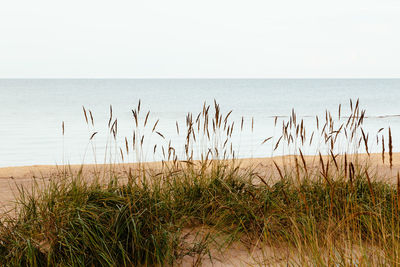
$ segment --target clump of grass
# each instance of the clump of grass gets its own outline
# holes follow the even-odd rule
[[[206,105],[195,120],[191,114],[187,116],[187,129],[184,159],[179,159],[175,149],[167,141],[167,147],[161,149],[166,157],[159,168],[154,170],[140,162],[124,172],[118,171],[117,165],[111,165],[110,171],[99,176],[89,177],[80,170],[76,173],[63,169],[59,176],[47,181],[39,181],[30,189],[20,187],[16,215],[2,221],[0,227],[0,262],[7,266],[113,266],[178,265],[186,256],[197,257],[197,265],[205,254],[212,257],[210,250],[213,246],[228,246],[234,242],[263,247],[286,247],[293,251],[295,256],[287,258],[286,263],[301,265],[359,265],[376,264],[397,265],[400,260],[399,188],[383,181],[379,173],[371,171],[370,163],[359,160],[356,154],[338,154],[334,144],[342,132],[352,153],[362,144],[370,157],[368,135],[361,127],[365,111],[359,111],[358,100],[348,117],[342,116],[340,106],[338,120],[346,120],[336,128],[331,114],[326,112],[324,127],[320,128],[320,119],[316,118],[317,130],[307,135],[303,122],[299,121],[294,111],[287,122],[283,121],[282,134],[273,145],[275,150],[286,141],[288,147],[294,144],[294,162],[276,163],[266,166],[242,166],[231,151],[230,138],[235,124],[229,122],[229,115],[222,116],[218,104],[214,104],[213,116]],[[327,144],[328,153],[318,154],[318,164],[307,162],[301,150],[313,140]],[[221,242],[209,234],[189,245],[185,240],[184,229],[195,229],[206,226],[213,234],[223,237]],[[143,153],[144,136],[137,128],[130,147],[125,138],[125,157],[129,158],[129,151],[136,151],[138,156]],[[193,149],[201,137],[206,148],[197,161],[193,156]],[[146,113],[144,124],[139,123],[140,103],[133,113],[136,127],[148,125],[150,112]],[[117,137],[117,120],[113,120],[111,107],[109,125],[113,139]],[[156,129],[157,120],[150,131],[165,139]],[[89,110],[91,126],[94,126],[92,114]],[[392,151],[391,134],[388,150]],[[85,119],[89,125],[87,113],[84,108]],[[227,138],[220,143],[219,138]],[[320,140],[313,136],[322,136]]]
[[[299,185],[292,177],[286,177],[268,187],[261,183],[253,183],[258,178],[254,173],[244,172],[224,166],[218,166],[206,173],[197,171],[178,172],[162,179],[154,177],[136,177],[126,184],[120,184],[116,180],[106,185],[99,182],[88,183],[77,177],[71,177],[63,182],[51,182],[38,194],[28,195],[23,190],[20,199],[21,209],[18,217],[2,225],[0,239],[0,261],[14,266],[33,265],[74,265],[78,266],[97,265],[118,265],[125,266],[138,265],[173,264],[189,253],[205,253],[195,250],[196,243],[184,248],[180,231],[185,228],[194,228],[198,226],[208,226],[223,234],[231,242],[237,240],[259,240],[273,246],[285,244],[292,247],[317,245],[323,247],[348,238],[357,244],[361,242],[385,249],[399,247],[398,190],[383,182],[369,181],[366,176],[357,173],[351,181],[342,179],[328,183],[321,177],[312,180],[304,178]],[[152,182],[144,182],[145,178]]]

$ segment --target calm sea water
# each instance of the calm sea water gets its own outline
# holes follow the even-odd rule
[[[93,162],[96,155],[98,161],[103,162],[108,133],[109,105],[113,106],[114,117],[118,118],[119,137],[131,136],[134,127],[131,110],[136,107],[140,98],[142,103],[142,110],[151,110],[149,124],[159,119],[158,129],[167,139],[171,139],[177,148],[183,145],[176,133],[176,120],[183,127],[185,116],[188,112],[196,113],[200,111],[204,102],[212,103],[214,99],[220,104],[223,111],[233,110],[232,118],[240,123],[241,115],[246,119],[245,131],[236,137],[236,150],[240,157],[256,157],[271,156],[272,145],[260,146],[262,140],[274,134],[273,120],[275,116],[289,116],[293,107],[296,111],[299,117],[304,117],[307,125],[313,123],[315,115],[322,115],[327,108],[336,114],[339,104],[347,108],[350,99],[360,99],[361,107],[367,110],[366,129],[373,134],[380,128],[391,126],[394,136],[394,151],[400,151],[400,80],[359,79],[355,80],[318,80],[312,79],[298,80],[294,79],[282,80],[248,80],[242,79],[164,80],[160,79],[148,80],[28,80],[0,80],[0,166],[7,166]],[[158,160],[157,156],[153,156],[151,143],[166,142],[153,135],[145,152],[145,160]],[[93,111],[95,128],[88,128],[83,115],[82,106]],[[89,137],[95,130],[99,133],[94,137],[95,154],[88,142]],[[250,119],[254,117],[254,131],[250,131]],[[61,126],[65,121],[65,134],[63,137]]]

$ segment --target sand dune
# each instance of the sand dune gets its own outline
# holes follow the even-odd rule
[[[0,204],[3,211],[8,210],[13,207],[13,202],[18,192],[17,186],[22,186],[29,189],[35,180],[41,182],[51,179],[57,179],[57,177],[63,169],[74,172],[81,170],[88,177],[95,173],[105,174],[111,169],[122,174],[130,169],[136,169],[140,166],[136,164],[92,165],[88,165],[55,166],[53,165],[42,165],[0,168]],[[206,254],[201,258],[202,266],[256,266],[260,265],[279,266],[285,265],[288,257],[295,260],[297,255],[292,253],[289,249],[280,247],[248,247],[241,243],[237,242],[225,249],[221,250],[212,249],[212,260]],[[385,163],[382,163],[382,154],[373,154],[369,155],[363,154],[348,156],[348,162],[368,162],[371,169],[371,174],[380,174],[373,177],[392,183],[396,181],[395,177],[400,169],[400,152],[393,155],[392,169],[390,168],[389,161],[389,155],[385,154]],[[274,162],[281,168],[286,168],[286,171],[294,171],[295,156],[279,156],[281,157],[242,159],[236,161],[244,169],[250,168],[271,180],[275,179],[279,179],[279,174],[274,164]],[[210,229],[187,229],[186,241],[190,242],[202,236],[198,233],[207,233]],[[315,169],[320,163],[319,157],[315,156],[305,156],[305,162],[309,169]],[[184,266],[193,266],[199,261],[198,257],[185,256],[181,264]],[[161,162],[154,162],[152,163],[143,163],[144,167],[151,170],[156,170],[162,167]],[[344,159],[340,156],[336,159],[339,162]],[[329,156],[323,156],[324,161],[328,160]]]

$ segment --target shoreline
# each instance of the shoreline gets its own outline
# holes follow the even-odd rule
[[[87,169],[102,168],[106,167],[129,168],[129,167],[133,168],[140,165],[150,169],[161,167],[162,161],[154,161],[156,162],[128,163],[109,163],[105,164],[101,163],[95,164],[92,163],[86,164],[49,165],[47,164],[42,165],[38,164],[32,165],[18,166],[0,167],[0,180],[9,179],[39,178],[44,175],[44,178],[49,175],[64,168],[74,171],[81,169],[79,168]],[[300,160],[300,155],[286,155],[282,156],[278,156],[257,158],[243,158],[235,159],[234,161],[240,164],[241,167],[254,167],[271,164],[275,162],[279,165],[289,163],[297,156]],[[377,167],[389,168],[389,153],[385,153],[385,162],[382,164],[382,153],[361,153],[357,154],[348,154],[349,158],[356,156],[362,160],[368,159],[371,163]],[[393,165],[392,170],[400,170],[400,152],[393,153]],[[312,164],[319,160],[319,155],[304,155],[305,162]],[[332,157],[329,155],[322,155],[323,160]],[[338,155],[339,159],[344,155]],[[195,163],[200,161],[194,160]],[[225,161],[233,161],[229,159]]]

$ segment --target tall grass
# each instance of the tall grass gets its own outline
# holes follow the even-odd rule
[[[387,182],[387,173],[377,171],[369,160],[372,143],[383,148],[381,161],[385,162],[384,128],[373,139],[362,128],[365,112],[359,108],[359,102],[350,101],[350,116],[343,116],[340,105],[336,119],[327,111],[324,118],[316,117],[314,131],[307,132],[303,121],[293,112],[287,121],[282,120],[281,135],[260,140],[263,145],[270,143],[274,151],[285,145],[290,154],[282,163],[273,158],[267,165],[254,165],[237,159],[231,139],[234,129],[243,130],[243,118],[239,126],[229,119],[231,112],[223,115],[217,102],[213,107],[205,105],[197,116],[188,113],[184,130],[176,123],[177,134],[185,134],[183,157],[157,128],[158,120],[150,124],[150,112],[141,113],[140,103],[132,112],[135,127],[132,137],[124,138],[122,147],[117,145],[118,121],[113,118],[111,107],[109,123],[110,139],[107,150],[116,152],[109,166],[96,166],[96,172],[90,174],[83,172],[83,167],[77,172],[64,168],[50,180],[39,180],[30,188],[20,187],[15,214],[3,218],[0,228],[0,262],[6,266],[120,266],[179,265],[189,257],[194,265],[199,265],[205,260],[213,260],[215,248],[223,250],[237,243],[264,251],[254,264],[269,265],[332,266],[400,265],[400,179],[397,175],[397,184]],[[143,163],[141,159],[146,152],[145,138],[146,126],[149,133],[165,140],[165,146],[147,145],[153,153],[161,153],[163,159],[160,164]],[[316,142],[319,148],[314,157],[306,157],[302,150]],[[391,132],[388,128],[389,168],[393,167],[393,148]],[[286,249],[286,253],[277,261],[266,248]],[[84,116],[89,128],[94,126],[92,113],[84,108]],[[123,161],[136,161],[135,165],[116,165],[116,155]],[[187,229],[191,229],[197,237],[188,242]],[[90,141],[97,133],[91,132]],[[359,152],[365,152],[367,156],[361,156]]]

